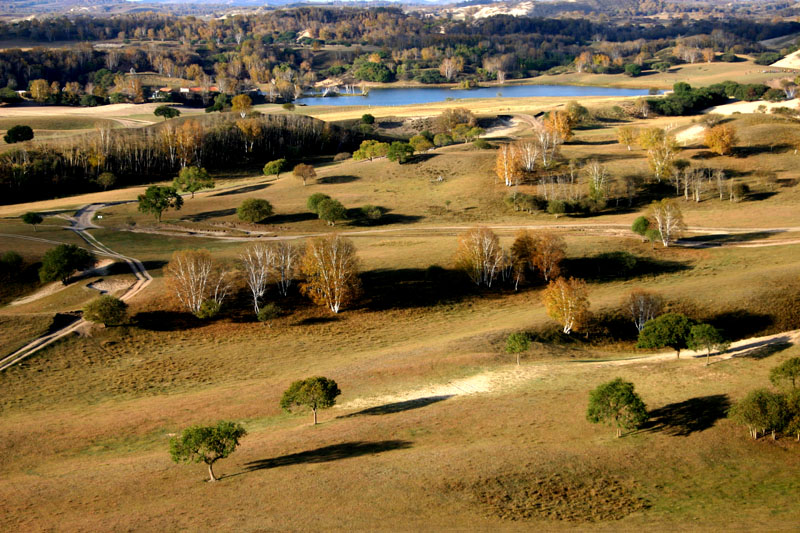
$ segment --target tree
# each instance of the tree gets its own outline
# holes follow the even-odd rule
[[[770,374],[770,380],[774,385],[779,385],[785,382],[791,382],[792,389],[796,389],[797,382],[800,378],[800,357],[794,357],[785,361],[781,364],[771,369]]]
[[[279,176],[279,174],[288,168],[288,163],[286,159],[282,158],[280,159],[271,161],[266,164],[263,169],[263,173],[265,176],[274,175],[277,179]]]
[[[96,181],[105,190],[112,186],[116,183],[117,179],[113,173],[109,172],[102,172],[98,177]]]
[[[503,181],[504,185],[508,187],[518,184],[518,171],[519,163],[518,165],[517,151],[514,146],[506,144],[498,148],[495,164],[495,172],[498,178]]]
[[[313,424],[317,425],[317,411],[321,409],[326,409],[332,407],[336,402],[336,397],[342,393],[334,380],[323,377],[312,377],[306,379],[293,382],[290,386],[284,393],[280,401],[281,408],[288,411],[294,406],[303,406],[311,409],[313,413]]]
[[[257,223],[273,215],[273,208],[269,201],[263,199],[249,198],[244,200],[240,206],[236,210],[238,218],[243,221],[251,223]]]
[[[360,291],[359,264],[352,241],[335,234],[309,239],[301,263],[301,270],[306,280],[301,286],[301,291],[312,299],[316,304],[326,306],[335,314],[356,298]]]
[[[39,271],[39,277],[42,282],[61,281],[65,286],[74,271],[84,270],[93,266],[95,262],[94,256],[86,250],[75,245],[67,244],[61,244],[47,251],[42,258],[42,265]]]
[[[415,152],[425,152],[429,150],[434,146],[432,142],[427,138],[421,135],[416,135],[409,138],[409,143]]]
[[[732,125],[726,124],[721,124],[709,129],[705,131],[704,141],[709,150],[719,155],[727,155],[731,153],[733,146],[737,143],[737,138],[735,129]]]
[[[306,205],[310,212],[319,215],[319,205],[322,201],[327,200],[332,198],[326,194],[322,193],[313,193],[307,200]]]
[[[183,199],[174,187],[160,186],[149,186],[144,195],[138,195],[138,210],[143,213],[150,213],[154,215],[160,224],[163,211],[171,208],[179,211],[183,204]]]
[[[245,118],[252,108],[252,99],[248,96],[243,94],[239,94],[241,95],[234,96],[231,101],[232,111],[239,114],[241,118]]]
[[[51,87],[47,80],[41,79],[37,79],[30,82],[29,87],[29,91],[34,100],[39,103],[43,103],[49,99],[51,95]]]
[[[560,264],[566,256],[565,250],[566,244],[563,238],[553,233],[547,232],[542,232],[537,236],[535,248],[535,255],[533,261],[534,265],[542,275],[546,282],[558,276],[560,272]]]
[[[359,149],[353,153],[353,161],[361,161],[367,159],[371,161],[377,157],[382,157],[388,155],[389,144],[373,140],[364,140],[360,145]]]
[[[43,217],[37,213],[33,212],[28,212],[23,214],[21,218],[24,223],[28,224],[33,226],[35,233],[36,231],[36,225],[43,223]]]
[[[636,77],[640,75],[642,71],[642,67],[634,63],[630,63],[625,65],[624,70],[626,75],[632,77]]]
[[[563,141],[567,141],[571,138],[573,134],[572,130],[573,124],[568,113],[564,111],[553,111],[548,114],[543,123],[545,129],[557,135],[558,138]]]
[[[361,123],[371,125],[375,123],[375,117],[371,114],[367,113],[362,115],[361,119]]]
[[[298,178],[302,180],[304,186],[306,186],[308,180],[313,179],[317,177],[314,167],[311,165],[301,163],[295,166],[293,170],[293,175]]]
[[[639,334],[637,344],[637,348],[658,348],[669,347],[677,351],[675,356],[679,358],[681,349],[686,348],[691,330],[692,322],[689,318],[681,314],[675,313],[667,313],[647,321]]]
[[[520,365],[520,354],[530,349],[531,342],[529,336],[524,333],[512,333],[507,337],[505,349],[507,353],[516,355],[516,361],[517,365]]]
[[[298,247],[286,241],[279,241],[272,244],[274,263],[274,271],[273,276],[279,292],[282,296],[286,296],[293,281],[298,268],[298,263],[300,259],[301,253]]]
[[[623,126],[617,129],[617,137],[619,144],[625,145],[630,152],[631,147],[634,143],[638,135],[638,133],[636,129],[630,126]]]
[[[448,81],[452,81],[456,74],[462,71],[464,67],[464,59],[460,56],[456,56],[454,57],[444,58],[439,69],[440,74],[445,77]]]
[[[758,389],[751,392],[744,398],[735,404],[730,412],[731,418],[736,422],[747,426],[753,439],[758,439],[759,433],[765,434],[771,430],[774,440],[776,432],[781,430],[787,421],[788,415],[786,403],[783,395],[764,389]]]
[[[404,163],[414,154],[414,149],[411,144],[398,141],[395,141],[391,143],[387,152],[387,158],[392,162],[396,161],[400,164]]]
[[[601,385],[591,391],[587,412],[587,420],[592,423],[604,423],[616,427],[617,438],[621,437],[622,430],[633,430],[642,425],[648,418],[646,407],[640,396],[635,392],[633,384],[625,381],[621,378],[617,378],[609,382]]]
[[[83,318],[91,322],[104,324],[105,326],[118,325],[124,323],[127,318],[127,303],[111,295],[102,295],[88,303],[83,310]]]
[[[519,283],[527,274],[535,272],[535,261],[537,240],[534,234],[527,230],[520,230],[517,234],[511,248],[511,258],[512,274],[514,278],[515,290],[518,288]]]
[[[706,366],[709,366],[710,351],[713,349],[721,350],[726,349],[728,344],[719,330],[712,325],[703,323],[701,324],[696,324],[691,327],[687,343],[687,347],[693,350],[705,349],[707,351]]]
[[[34,133],[31,127],[26,125],[15,125],[9,129],[4,136],[4,141],[9,144],[31,140],[34,138]]]
[[[163,117],[165,121],[169,119],[175,118],[181,115],[180,110],[168,105],[162,105],[157,107],[154,111],[154,115],[158,117],[158,116]]]
[[[674,199],[665,198],[661,200],[653,202],[650,207],[650,218],[655,221],[663,246],[668,247],[670,242],[680,236],[680,232],[685,230],[685,226],[681,210],[678,204]]]
[[[639,289],[633,289],[626,298],[623,303],[624,311],[631,317],[638,332],[641,332],[647,322],[653,319],[661,313],[663,308],[663,298],[659,295],[655,294]]]
[[[638,216],[634,221],[630,229],[635,233],[645,238],[646,231],[650,228],[650,222],[648,218],[644,216]]]
[[[231,288],[231,281],[229,275],[218,262],[213,259],[207,250],[183,250],[174,252],[170,261],[164,269],[166,286],[173,291],[182,307],[197,316],[204,315],[211,310],[218,310]]]
[[[240,441],[247,433],[243,426],[237,423],[229,421],[220,421],[214,426],[193,426],[184,430],[180,437],[173,437],[170,441],[170,454],[174,462],[178,463],[183,462],[204,463],[208,466],[209,478],[211,482],[217,481],[213,471],[213,464],[219,460],[229,457],[236,449]]]
[[[181,168],[178,176],[173,180],[173,187],[179,191],[191,193],[191,198],[194,198],[195,192],[204,189],[213,189],[215,185],[214,181],[205,168],[199,168],[195,166]]]
[[[585,323],[588,317],[589,304],[586,283],[582,280],[574,278],[559,278],[550,282],[543,293],[543,302],[549,316],[561,324],[563,333],[569,334],[574,330],[580,329]]]
[[[321,201],[317,206],[317,213],[320,219],[325,221],[329,226],[335,226],[337,221],[346,220],[347,216],[347,209],[337,200],[330,198],[328,198]]]
[[[275,269],[276,256],[272,247],[262,243],[258,243],[246,248],[240,255],[240,260],[243,267],[246,283],[252,295],[255,314],[258,315],[260,310],[260,301],[263,297]]]
[[[478,227],[469,230],[461,235],[459,239],[455,262],[457,267],[465,272],[476,285],[490,287],[495,279],[502,269],[505,257],[496,234],[486,227]]]

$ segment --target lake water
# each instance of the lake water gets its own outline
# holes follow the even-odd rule
[[[577,99],[588,96],[635,96],[646,95],[650,92],[646,89],[629,89],[605,87],[559,85],[511,85],[498,87],[488,87],[473,89],[454,89],[438,87],[424,88],[405,88],[371,89],[368,96],[352,95],[342,95],[334,97],[307,96],[295,100],[295,104],[341,106],[354,105],[385,106],[395,106],[445,101],[449,98],[456,100],[475,98],[494,98],[499,96],[512,98],[521,97],[562,97],[566,99]]]

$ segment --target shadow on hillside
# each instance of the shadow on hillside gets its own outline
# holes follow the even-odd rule
[[[317,181],[318,184],[339,184],[350,183],[361,179],[357,176],[349,175],[335,175],[333,176],[329,176],[318,178]]]
[[[411,448],[411,441],[397,440],[386,440],[373,442],[356,441],[332,445],[303,452],[250,462],[245,465],[246,471],[242,473],[300,464],[321,463],[375,454],[395,450]]]
[[[135,314],[132,318],[135,325],[141,329],[153,331],[177,331],[194,329],[203,325],[203,321],[189,313],[170,311],[148,311]]]
[[[767,238],[777,233],[783,232],[783,230],[773,230],[769,231],[763,231],[743,233],[725,234],[713,234],[699,235],[680,239],[676,242],[680,244],[696,244],[701,243],[707,246],[719,246],[728,243],[732,243],[745,242]]]
[[[462,272],[449,270],[436,266],[425,269],[381,269],[364,272],[361,277],[364,293],[369,296],[364,303],[365,308],[374,311],[423,307],[430,307],[443,304],[459,302],[475,295],[475,285],[469,284]]]
[[[722,331],[725,338],[733,340],[749,338],[761,334],[771,326],[773,325],[774,321],[770,315],[754,313],[746,310],[734,310],[720,313],[709,318],[705,321]]]
[[[773,145],[763,145],[743,146],[739,146],[734,149],[733,155],[740,158],[745,158],[756,155],[765,154],[776,154],[785,153],[791,150],[795,150],[793,146],[787,143],[781,143]]]
[[[608,252],[589,257],[566,258],[562,263],[562,270],[566,272],[571,276],[588,280],[609,280],[626,279],[680,272],[689,270],[691,266],[675,261],[637,256],[627,252]]]
[[[398,413],[428,406],[428,405],[449,399],[453,395],[440,395],[392,403],[365,409],[351,414],[340,416],[336,418],[348,418],[360,416],[374,416]]]
[[[739,347],[728,351],[733,353],[735,357],[742,357],[760,360],[764,359],[783,351],[793,346],[793,344],[788,337],[779,337],[774,339],[762,341]],[[741,355],[736,355],[738,353]]]
[[[379,219],[370,219],[366,217],[360,208],[347,209],[348,224],[351,226],[382,226],[396,224],[410,224],[423,219],[423,216],[413,215],[407,215],[391,212],[391,210],[378,206],[382,213]]]
[[[305,326],[325,324],[331,323],[335,322],[339,320],[339,316],[327,316],[323,317],[311,317],[305,318],[294,323],[293,325],[301,326]]]
[[[301,222],[318,219],[318,216],[310,212],[300,212],[302,213],[278,214],[271,216],[268,220],[269,224],[276,224],[274,225]]]
[[[695,432],[703,431],[714,426],[718,420],[726,417],[731,404],[727,395],[722,394],[694,398],[681,402],[669,404],[649,412],[650,419],[639,431],[648,432],[663,432],[672,436],[688,436]]]
[[[182,217],[182,220],[188,220],[194,222],[201,222],[206,220],[234,215],[236,212],[236,208],[230,208],[228,209],[223,209],[203,212],[195,214]]]
[[[254,192],[262,190],[270,186],[270,183],[261,184],[245,186],[223,191],[213,194],[207,196],[209,197],[220,197],[224,196],[242,194]]]

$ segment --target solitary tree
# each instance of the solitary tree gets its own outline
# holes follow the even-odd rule
[[[517,365],[520,365],[520,354],[528,350],[531,344],[530,338],[527,334],[518,332],[510,334],[506,340],[506,344],[505,348],[507,353],[516,355],[516,361]]]
[[[678,238],[680,234],[686,227],[684,223],[682,213],[678,204],[674,199],[668,198],[661,199],[663,200],[653,202],[650,207],[650,216],[656,223],[663,246],[668,247],[671,241]]]
[[[154,115],[157,116],[163,117],[165,121],[180,116],[181,112],[177,109],[171,106],[163,105],[157,107],[154,111]]]
[[[307,180],[313,179],[317,177],[314,167],[310,165],[301,163],[295,166],[293,170],[293,175],[298,178],[302,180],[304,186],[307,185]]]
[[[308,296],[317,304],[326,306],[334,313],[338,313],[340,309],[355,299],[360,290],[360,282],[358,273],[359,267],[358,261],[352,241],[335,234],[310,239],[307,243],[301,264],[301,270],[305,277],[305,281],[301,287],[302,292]]]
[[[4,136],[4,141],[9,144],[31,140],[34,138],[34,133],[31,127],[26,125],[15,125],[9,129]]]
[[[111,295],[102,295],[88,303],[83,310],[83,318],[91,322],[104,324],[106,326],[118,325],[124,323],[127,318],[127,303]]]
[[[646,407],[639,395],[635,392],[633,384],[625,381],[621,378],[617,378],[599,386],[591,392],[587,412],[587,420],[593,423],[604,423],[616,427],[617,438],[621,437],[622,431],[635,429],[642,425],[648,418]]]
[[[23,214],[21,218],[24,223],[28,224],[33,226],[35,233],[36,231],[36,225],[37,225],[43,222],[43,217],[37,213],[33,212],[28,212]]]
[[[776,367],[772,368],[770,372],[770,379],[773,384],[778,385],[790,382],[792,389],[795,389],[799,380],[800,382],[800,357],[794,357],[785,361]]]
[[[726,349],[728,344],[719,330],[712,325],[703,323],[704,324],[696,324],[691,327],[689,337],[687,343],[687,347],[694,350],[704,349],[707,351],[706,366],[709,366],[710,351],[713,349],[721,350]]]
[[[711,151],[719,155],[727,155],[731,153],[733,146],[737,143],[737,138],[735,129],[732,125],[726,124],[720,124],[705,131],[705,144]]]
[[[78,270],[84,270],[94,265],[95,259],[91,253],[84,249],[72,244],[61,244],[47,251],[42,258],[42,265],[39,271],[39,277],[42,282],[59,281],[66,285],[71,275]]]
[[[311,409],[313,413],[313,424],[317,425],[317,411],[320,409],[326,409],[335,405],[336,397],[342,393],[334,380],[323,377],[312,377],[306,379],[293,382],[283,395],[280,402],[281,409],[289,410],[294,406],[303,406]]]
[[[395,161],[401,164],[405,163],[414,154],[414,149],[411,144],[398,141],[394,141],[389,147],[387,154],[387,158],[391,161]]]
[[[335,226],[337,221],[345,220],[347,217],[347,210],[339,201],[331,198],[328,198],[321,201],[317,206],[317,213],[320,219],[325,221],[329,226]]]
[[[138,195],[138,209],[140,212],[153,214],[158,222],[161,222],[162,212],[171,208],[178,210],[183,206],[183,199],[174,187],[158,186],[149,186],[144,195]]]
[[[252,99],[246,95],[242,94],[233,97],[231,101],[232,111],[239,114],[241,118],[245,118],[252,108]]]
[[[218,481],[213,472],[213,464],[219,460],[226,458],[232,454],[238,446],[240,441],[247,433],[243,426],[237,423],[228,421],[220,421],[214,426],[193,426],[184,430],[180,437],[173,437],[170,442],[170,453],[173,460],[177,463],[183,462],[204,463],[208,466],[209,478],[210,482]]]
[[[476,285],[490,287],[502,269],[505,258],[504,253],[499,243],[499,239],[495,233],[486,227],[478,227],[470,230],[460,235],[455,260],[457,267],[465,272]]]
[[[549,316],[561,324],[563,333],[570,334],[572,330],[578,330],[587,321],[589,304],[586,284],[583,280],[572,278],[567,279],[559,278],[550,282],[543,294],[543,301]]]
[[[117,179],[113,173],[109,172],[103,172],[98,176],[96,180],[99,185],[105,190],[112,186],[116,183]]]
[[[681,349],[686,348],[691,330],[692,322],[689,318],[681,314],[675,313],[667,313],[646,322],[638,337],[637,348],[658,348],[669,347],[676,350],[676,357],[679,358]]]
[[[204,189],[213,189],[215,185],[214,181],[205,168],[201,168],[194,166],[189,167],[185,167],[181,169],[178,176],[173,180],[173,187],[178,191],[191,193],[191,198],[194,198],[195,192]]]
[[[287,169],[288,163],[286,159],[282,158],[280,159],[271,161],[266,164],[263,169],[263,172],[265,176],[273,175],[277,178],[279,177],[280,173]]]
[[[635,233],[645,238],[645,234],[650,227],[650,222],[648,218],[644,216],[638,216],[634,221],[630,229]]]
[[[257,223],[273,215],[273,207],[266,199],[248,198],[243,201],[241,205],[237,209],[237,215],[240,220],[252,223]]]
[[[625,299],[622,306],[625,312],[632,320],[638,332],[641,332],[647,322],[653,319],[661,313],[663,308],[663,298],[656,294],[640,289],[633,289]]]
[[[788,410],[783,395],[764,389],[758,389],[751,392],[744,398],[734,405],[730,412],[731,418],[735,421],[748,427],[752,439],[758,439],[760,432],[763,436],[770,430],[775,439],[775,432],[781,430],[787,421]]]

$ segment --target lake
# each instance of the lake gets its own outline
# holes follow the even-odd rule
[[[455,100],[474,98],[498,98],[498,93],[503,97],[513,98],[522,97],[562,97],[566,99],[577,99],[588,96],[638,96],[650,94],[648,89],[631,89],[589,86],[551,85],[507,85],[509,86],[487,87],[472,89],[451,89],[445,87],[370,89],[368,96],[352,95],[343,95],[335,97],[305,96],[296,100],[295,104],[340,106],[355,105],[382,106],[396,106],[446,101],[449,98]]]

